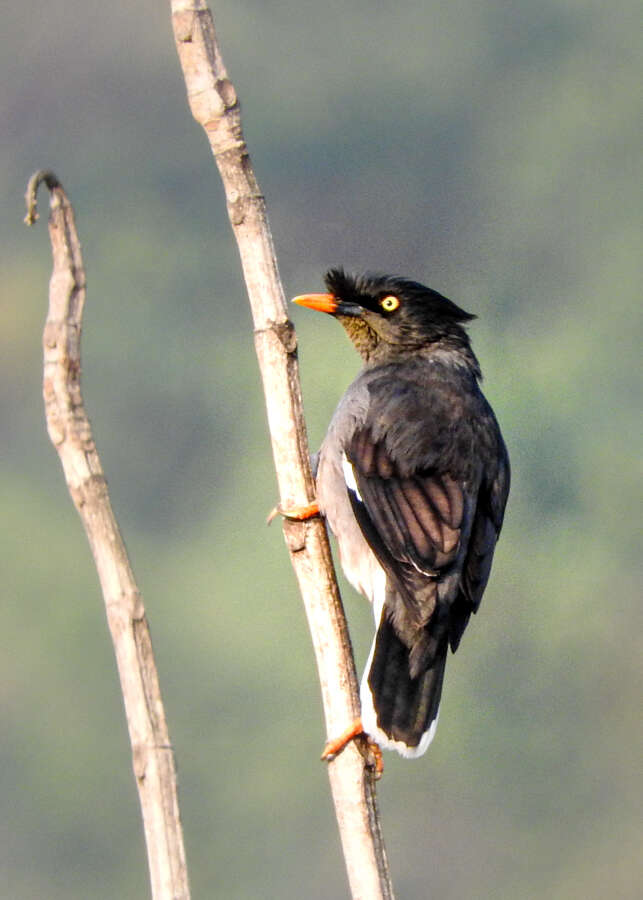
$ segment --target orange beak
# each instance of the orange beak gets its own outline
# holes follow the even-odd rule
[[[299,305],[330,314],[334,314],[338,308],[338,302],[332,294],[316,293],[318,294],[306,294],[295,297],[292,302]]]

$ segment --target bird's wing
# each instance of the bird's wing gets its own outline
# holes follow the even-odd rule
[[[489,577],[495,548],[502,526],[510,484],[510,469],[508,455],[501,438],[498,447],[497,463],[493,477],[490,481],[483,480],[479,490],[461,578],[460,591],[451,608],[449,636],[452,650],[456,650],[471,613],[477,612]]]
[[[384,442],[376,442],[367,428],[355,432],[346,451],[345,474],[348,486],[357,501],[361,501],[374,529],[394,559],[412,566],[421,573],[431,577],[456,557],[464,511],[464,495],[462,486],[447,474],[440,474],[434,470],[418,470],[402,476]],[[368,522],[360,519],[360,524],[369,528]]]
[[[414,386],[400,386],[392,393],[389,384],[387,392],[378,390],[378,385],[370,385],[371,405],[365,420],[352,433],[344,448],[344,473],[351,503],[362,532],[417,625],[423,625],[432,617],[437,601],[436,587],[456,560],[462,561],[462,576],[452,597],[449,630],[457,644],[471,612],[477,609],[488,577],[508,489],[508,476],[495,474],[488,486],[482,459],[466,477],[453,473],[457,468],[444,463],[453,456],[456,439],[470,447],[475,438],[467,421],[456,429],[453,422],[454,397],[438,394],[428,409],[426,399]]]
[[[402,475],[383,441],[377,442],[368,428],[362,428],[354,433],[345,451],[344,474],[352,505],[363,534],[384,568],[396,584],[405,603],[416,619],[426,619],[432,610],[422,611],[416,609],[414,584],[417,575],[423,576],[422,581],[437,579],[442,569],[454,561],[458,553],[465,508],[465,498],[462,486],[447,474],[441,474],[434,470],[420,470]]]

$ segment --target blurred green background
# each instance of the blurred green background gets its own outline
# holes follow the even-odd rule
[[[438,736],[428,755],[412,763],[387,754],[380,799],[392,871],[400,899],[641,897],[641,638],[640,217],[640,6],[632,0],[508,0],[376,3],[220,1],[213,6],[228,69],[242,100],[246,136],[268,206],[287,294],[319,289],[329,265],[397,272],[425,281],[480,317],[470,328],[512,456],[514,481],[505,528],[482,609],[449,664]],[[147,606],[176,755],[193,895],[202,898],[342,898],[348,894],[320,748],[325,738],[310,639],[279,529],[263,525],[276,491],[245,295],[217,174],[204,136],[189,114],[170,29],[169,3],[64,0],[52,5],[26,0],[3,11],[1,78],[0,488],[5,513],[0,555],[3,582],[0,894],[9,898],[140,898],[149,895],[138,804],[113,657],[89,550],[42,422],[40,340],[51,264],[46,224],[24,229],[22,196],[35,168],[54,167],[74,202],[88,273],[82,384],[110,488]],[[317,447],[336,401],[359,365],[336,322],[295,310],[311,444]],[[371,641],[370,611],[346,588],[344,594],[360,667]]]

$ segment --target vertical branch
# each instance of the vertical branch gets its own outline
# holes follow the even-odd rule
[[[288,318],[263,198],[254,175],[242,132],[239,102],[222,60],[211,14],[204,0],[172,0],[172,22],[192,115],[205,130],[223,182],[230,221],[237,242],[254,321],[255,344],[264,387],[271,440],[282,505],[287,507],[305,504],[312,499],[314,491],[301,398],[294,328]],[[318,518],[307,523],[284,521],[284,533],[308,617],[320,680],[328,736],[336,737],[360,714],[357,681],[345,618],[336,583],[325,526]],[[329,775],[352,895],[363,900],[393,897],[376,801],[373,773],[353,742],[329,764]]]
[[[189,900],[188,879],[178,803],[175,766],[143,602],[133,575],[127,552],[109,500],[106,481],[85,410],[80,385],[80,343],[85,292],[85,274],[72,206],[54,173],[44,170],[31,177],[27,191],[27,225],[36,221],[36,189],[44,181],[51,193],[49,229],[53,258],[48,314],[43,336],[44,364],[43,390],[48,434],[60,457],[69,491],[85,528],[97,568],[116,657],[132,750],[134,771],[142,811],[153,900]]]

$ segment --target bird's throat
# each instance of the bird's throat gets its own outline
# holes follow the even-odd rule
[[[360,317],[338,316],[336,317],[347,333],[351,341],[362,358],[366,361],[370,359],[377,347],[381,341],[380,336]]]

